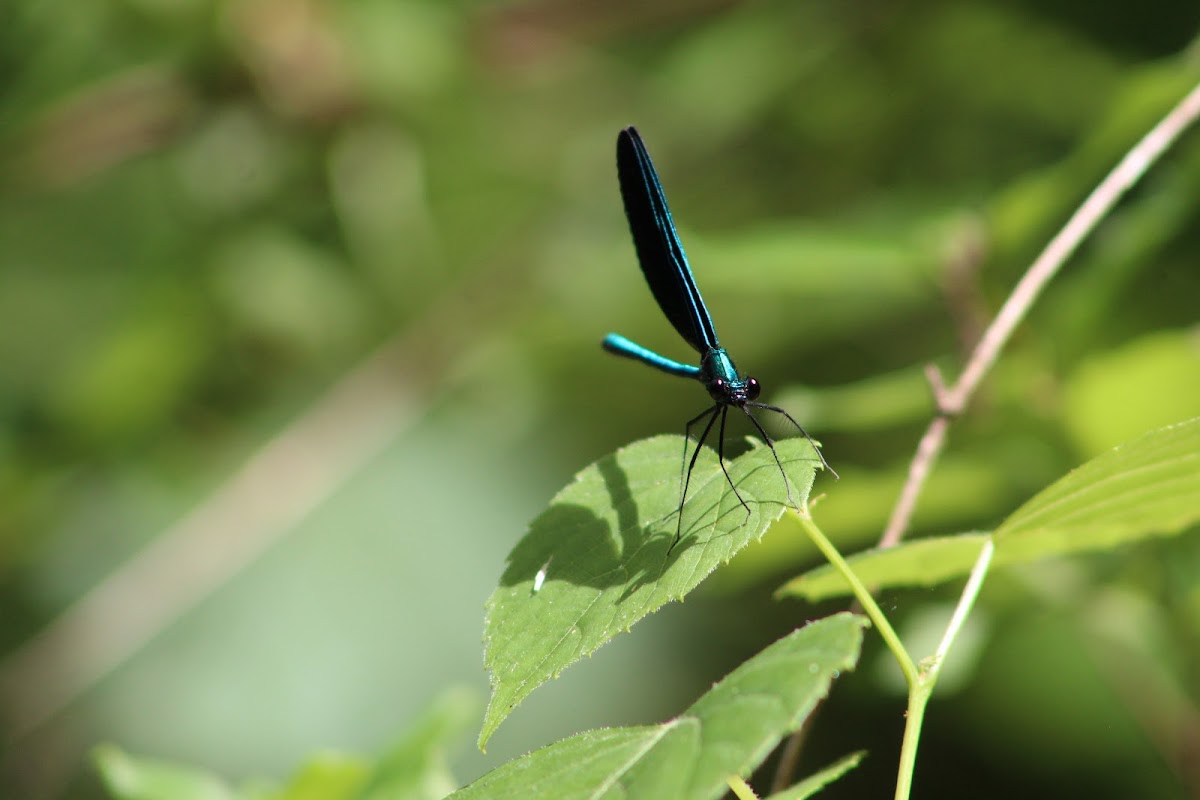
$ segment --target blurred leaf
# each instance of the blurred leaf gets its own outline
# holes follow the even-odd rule
[[[445,765],[445,749],[465,734],[477,713],[478,704],[473,692],[449,691],[440,695],[422,718],[412,725],[402,740],[375,765],[356,755],[324,751],[311,756],[281,789],[261,781],[249,783],[236,793],[217,777],[197,769],[149,759],[132,757],[112,746],[98,747],[93,755],[109,793],[117,800],[310,800],[439,800],[458,786]]]
[[[1090,616],[1091,608],[1076,606],[1065,609],[1043,608],[996,629],[981,660],[977,684],[989,691],[974,689],[955,701],[967,713],[983,715],[990,723],[976,735],[988,745],[1009,749],[1004,740],[1015,735],[1031,749],[1030,768],[1046,769],[1036,753],[1059,764],[1067,774],[1085,773],[1110,759],[1128,766],[1141,754],[1153,758],[1161,753],[1140,721],[1156,717],[1139,717],[1154,689],[1141,685],[1146,678],[1140,669],[1122,674],[1120,689],[1114,684],[1111,670],[1132,667],[1129,662],[1111,661],[1104,645],[1080,623],[1080,614]],[[1115,774],[1113,791],[1092,790],[1087,797],[1177,799],[1190,793],[1171,777],[1163,782],[1124,768]],[[1113,691],[1128,692],[1127,702],[1112,705]],[[1111,635],[1116,629],[1111,619],[1103,626]],[[1056,796],[1072,796],[1070,790],[1055,791]],[[1170,718],[1182,709],[1172,708]]]
[[[1106,549],[1144,538],[1177,534],[1200,522],[1200,417],[1152,432],[1093,459],[1042,491],[1010,516],[993,534],[996,547],[993,566],[1031,561],[1051,556]],[[968,573],[986,534],[974,533],[905,543],[889,550],[864,552],[848,559],[851,566],[867,584],[882,588],[896,586],[927,586]],[[780,594],[802,596],[812,600],[849,593],[845,583],[827,564],[794,579],[780,589]]]
[[[727,138],[749,127],[786,94],[799,73],[808,71],[823,61],[836,42],[837,32],[818,10],[795,6],[803,18],[782,23],[777,9],[767,5],[747,4],[730,6],[707,25],[695,28],[679,45],[666,52],[667,59],[655,82],[660,98],[674,109],[674,116],[688,119],[709,138]],[[728,69],[729,63],[737,63],[738,69]]]
[[[1036,14],[1023,7],[1004,4],[955,4],[928,18],[913,46],[921,54],[920,65],[930,71],[931,90],[948,93],[954,105],[978,111],[984,119],[1023,119],[1037,123],[1039,129],[1070,135],[1093,121],[1098,107],[1121,74],[1118,60],[1087,38],[1053,23],[1048,15]],[[1013,42],[1020,41],[1019,57],[1014,57]]]
[[[366,760],[358,756],[334,752],[323,752],[309,758],[282,790],[262,795],[263,800],[357,800],[370,772],[370,766]]]
[[[996,254],[1001,259],[1034,246],[1053,234],[1053,230],[1084,198],[1097,181],[1118,162],[1122,155],[1162,117],[1196,82],[1195,70],[1186,64],[1168,63],[1150,65],[1123,78],[1115,95],[1110,94],[1103,116],[1080,129],[1085,136],[1066,159],[1019,178],[992,198],[988,212],[990,237]],[[1102,96],[1089,89],[1087,96]]]
[[[114,800],[233,800],[237,796],[220,778],[206,771],[154,759],[134,757],[111,745],[101,745],[93,750],[92,756],[106,790]]]
[[[679,543],[668,557],[667,552],[676,534],[681,462],[687,442],[680,436],[660,436],[633,444],[583,470],[555,498],[508,557],[509,564],[487,606],[485,661],[490,672],[493,691],[479,740],[481,748],[501,722],[534,688],[673,599],[681,599],[724,561],[761,534],[783,513],[786,493],[770,448],[757,447],[729,463],[729,474],[751,511],[749,518],[730,488],[713,452],[704,448],[692,474]],[[806,440],[792,439],[777,443],[778,457],[787,467],[795,502],[806,503],[818,461]],[[533,592],[534,577],[544,568],[546,580],[539,592]]]
[[[334,5],[349,57],[357,68],[359,81],[373,95],[371,99],[385,107],[407,107],[414,99],[433,94],[449,79],[455,76],[464,52],[460,38],[461,21],[446,7],[436,4],[403,0],[359,0],[359,2]]]
[[[331,199],[336,206],[348,249],[360,269],[369,270],[372,285],[383,290],[390,305],[409,313],[419,313],[442,287],[446,277],[438,256],[434,226],[427,207],[424,155],[416,142],[392,125],[367,124],[348,128],[333,146],[329,160]]]
[[[328,358],[344,355],[364,335],[364,301],[337,258],[280,228],[260,228],[244,232],[224,244],[217,256],[214,282],[217,293],[234,322],[252,336],[260,338],[286,351]]]
[[[1070,268],[1057,280],[1058,290],[1048,294],[1039,314],[1050,323],[1042,335],[1053,337],[1059,360],[1075,362],[1091,352],[1131,338],[1130,331],[1142,332],[1132,295],[1141,295],[1155,307],[1155,324],[1166,327],[1195,319],[1185,303],[1164,304],[1159,298],[1177,293],[1171,287],[1191,273],[1190,252],[1175,245],[1195,222],[1200,201],[1200,143],[1186,138],[1172,158],[1172,169],[1151,171],[1138,191],[1116,208],[1097,235],[1097,245],[1080,252],[1077,266]],[[1122,438],[1105,441],[1106,446]],[[1184,289],[1179,295],[1191,294]],[[1125,324],[1112,324],[1121,319]]]
[[[761,226],[739,232],[737,236],[710,238],[688,235],[688,252],[704,264],[705,289],[733,292],[746,289],[746,265],[753,265],[756,282],[776,292],[799,297],[814,304],[835,301],[852,304],[848,311],[861,311],[863,307],[907,308],[935,297],[938,289],[934,280],[940,261],[935,242],[926,242],[908,232],[873,232],[860,225],[841,227],[824,222],[819,225],[781,225]]]
[[[1103,115],[1081,130],[1085,137],[1072,157],[1078,169],[1088,165],[1108,169],[1115,165],[1117,156],[1121,155],[1158,122],[1195,84],[1200,72],[1195,62],[1184,52],[1177,56],[1143,64],[1134,70],[1124,69],[1112,91],[1103,101]]]
[[[479,705],[475,692],[453,691],[444,693],[436,699],[431,709],[411,727],[402,740],[381,759],[367,784],[355,797],[359,800],[439,800],[458,786],[446,764],[446,750],[460,740],[475,721]]]
[[[1102,452],[1117,442],[1126,441],[1139,432],[1178,420],[1200,415],[1200,328],[1176,331],[1160,331],[1140,337],[1112,351],[1096,354],[1086,359],[1066,381],[1063,390],[1063,405],[1066,429],[1082,453],[1089,455]]]
[[[783,791],[769,796],[769,800],[804,800],[815,795],[822,789],[858,765],[866,754],[866,751],[858,751],[842,758],[825,768]]]
[[[125,321],[109,335],[101,335],[61,373],[47,400],[51,415],[68,430],[88,443],[110,443],[147,432],[167,422],[192,391],[210,354],[208,322],[182,299],[166,297],[155,310]]]
[[[784,407],[792,410],[812,430],[831,431],[869,432],[927,420],[933,411],[932,394],[923,370],[917,366],[876,375],[849,384],[820,388],[788,387],[774,400]]]
[[[232,104],[214,111],[196,124],[190,135],[173,153],[174,173],[186,199],[200,216],[202,211],[214,217],[240,220],[281,191],[281,185],[301,155],[282,131],[272,126],[272,120],[258,109],[242,104]]]
[[[857,662],[865,619],[844,613],[809,624],[773,644],[732,672],[679,717],[661,725],[605,729],[579,734],[508,763],[450,797],[455,800],[550,797],[560,800],[603,797],[700,799],[721,797],[730,774],[745,775],[755,768],[783,736],[799,728],[816,703],[827,694],[832,680]]]

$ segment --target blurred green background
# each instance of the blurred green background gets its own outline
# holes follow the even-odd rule
[[[611,329],[677,358],[689,355],[655,306],[638,270],[621,210],[613,161],[616,130],[635,122],[649,143],[710,310],[737,361],[819,438],[843,480],[818,479],[822,527],[849,551],[877,540],[931,406],[921,369],[932,360],[951,373],[1021,272],[1104,173],[1200,76],[1200,7],[1193,2],[583,2],[450,3],[397,0],[11,0],[0,14],[0,557],[4,798],[100,797],[86,754],[97,742],[213,768],[233,779],[285,774],[319,748],[377,752],[448,687],[487,691],[481,653],[482,607],[527,521],[585,464],[638,437],[680,430],[707,400],[697,387],[602,354],[598,340]],[[1194,533],[1166,542],[994,576],[986,590],[956,687],[947,677],[930,715],[916,785],[923,796],[1159,798],[1200,792],[1200,542]],[[1069,468],[1145,430],[1200,414],[1200,136],[1193,131],[1139,186],[1048,289],[961,422],[919,505],[913,535],[986,528]],[[674,605],[531,697],[480,755],[465,737],[453,765],[464,782],[522,752],[588,726],[657,721],[677,712],[734,664],[821,610],[769,601],[769,591],[815,556],[801,543],[767,537],[682,606]],[[866,746],[869,761],[827,797],[888,796],[904,708],[883,654],[872,648],[820,718],[805,767]],[[946,592],[884,598],[913,637],[940,621]]]

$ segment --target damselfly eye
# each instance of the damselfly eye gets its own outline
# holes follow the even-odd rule
[[[753,400],[757,399],[760,393],[760,385],[757,380],[752,377],[748,377],[746,381],[746,396],[748,400]]]

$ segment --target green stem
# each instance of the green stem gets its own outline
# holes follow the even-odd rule
[[[735,775],[728,778],[727,782],[733,792],[739,800],[759,800],[759,798],[750,786],[739,776]]]
[[[895,796],[896,800],[908,800],[910,795],[920,735],[926,708],[931,697],[946,655],[976,600],[980,591],[994,551],[993,541],[989,538],[985,541],[941,642],[935,655],[923,662],[916,683],[910,683],[905,733],[903,739]]]
[[[932,686],[919,683],[910,687],[906,717],[906,722],[899,762],[895,795],[896,800],[908,800],[911,790],[920,736],[926,707],[932,692]]]
[[[919,678],[916,667],[888,621],[868,590],[853,572],[834,546],[825,536],[808,514],[797,514],[800,524],[825,557],[842,575],[851,587],[855,596],[860,603],[898,662],[910,689],[915,685]]]
[[[895,795],[896,800],[906,800],[910,797],[920,736],[926,708],[946,656],[979,594],[994,551],[994,546],[990,538],[985,541],[935,655],[923,661],[921,669],[917,668],[870,593],[831,543],[807,514],[797,514],[800,524],[825,557],[843,577],[900,665],[909,689],[905,732],[903,738]]]

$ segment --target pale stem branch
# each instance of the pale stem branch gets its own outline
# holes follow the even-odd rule
[[[962,412],[1003,348],[1040,293],[1065,262],[1125,193],[1200,115],[1200,87],[1199,83],[1148,133],[1136,144],[1093,191],[1041,253],[1018,283],[972,352],[963,371],[953,385],[946,389],[934,383],[938,412],[923,437],[911,464],[907,479],[878,546],[883,549],[897,544],[906,531],[919,494],[944,444],[949,418]]]
[[[983,581],[990,566],[994,550],[994,542],[990,537],[986,539],[958,603],[934,657],[934,667],[931,671],[936,675],[951,645],[957,636],[982,588]]]
[[[941,642],[934,656],[923,660],[916,681],[910,683],[906,722],[899,765],[895,796],[896,800],[909,800],[912,788],[918,747],[926,709],[947,653],[979,595],[994,552],[993,542],[990,538],[985,541]]]

